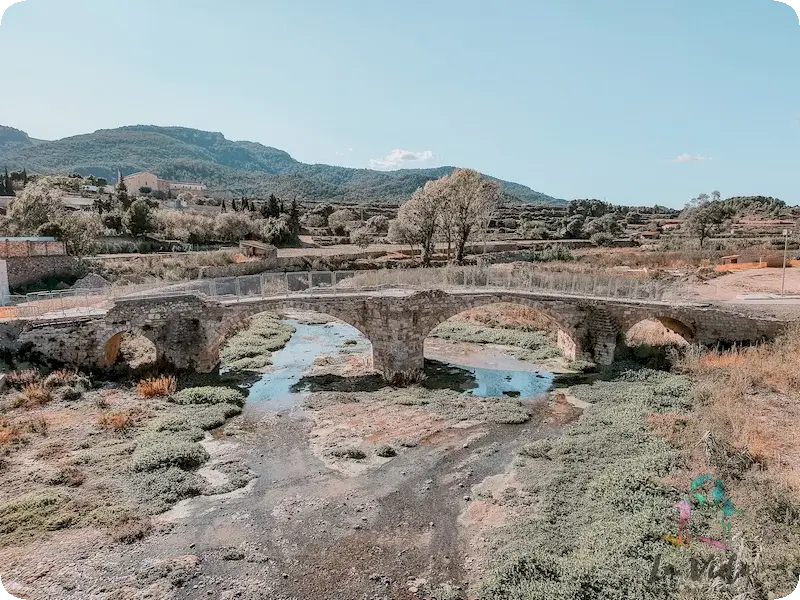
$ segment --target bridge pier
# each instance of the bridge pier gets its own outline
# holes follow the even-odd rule
[[[424,362],[424,337],[409,335],[397,340],[379,341],[373,340],[373,368],[384,377],[386,381],[397,386],[404,386],[422,381],[425,377]]]

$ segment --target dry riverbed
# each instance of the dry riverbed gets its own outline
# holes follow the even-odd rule
[[[223,379],[210,388],[179,380],[179,391],[145,399],[128,385],[98,384],[70,374],[41,381],[48,399],[19,381],[2,396],[0,412],[0,573],[8,591],[28,600],[261,599],[482,599],[570,600],[581,597],[675,598],[675,582],[648,580],[656,555],[680,569],[700,550],[672,551],[662,537],[674,532],[674,504],[687,481],[670,479],[678,468],[692,468],[650,426],[681,422],[692,408],[693,382],[686,376],[620,366],[595,383],[578,384],[533,398],[477,398],[444,389],[386,387],[372,374],[369,355],[347,340],[337,352],[318,357],[305,375],[310,387],[300,410],[277,413],[241,397]],[[522,310],[512,318],[488,312],[468,315],[465,322],[447,323],[427,342],[427,356],[440,361],[500,369],[537,371],[557,368],[548,335],[537,333]],[[746,541],[743,560],[756,567],[749,550],[761,539],[770,568],[757,571],[758,594],[788,590],[800,535],[800,519],[783,523],[795,505],[782,496],[787,512],[771,516],[757,500],[735,526]],[[288,341],[291,329],[269,315],[255,318],[251,328],[234,337],[225,354],[232,364],[270,374],[272,353]],[[735,598],[745,583],[678,581],[680,599],[705,598],[711,588]],[[312,316],[293,314],[295,323],[308,323]]]

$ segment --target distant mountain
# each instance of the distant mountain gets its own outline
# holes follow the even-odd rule
[[[298,162],[284,151],[252,142],[235,142],[227,140],[222,134],[179,127],[161,127],[140,125],[107,130],[51,141],[36,140],[16,129],[0,125],[0,166],[15,170],[25,168],[28,172],[51,173],[66,172],[103,177],[111,181],[116,179],[118,167],[124,175],[143,170],[153,171],[163,178],[176,180],[201,180],[212,190],[229,190],[236,194],[264,196],[272,192],[284,198],[296,196],[311,201],[344,201],[401,202],[426,182],[450,173],[454,167],[443,167],[432,169],[408,169],[386,172]],[[561,204],[565,202],[511,182],[503,182],[504,201],[545,204]]]

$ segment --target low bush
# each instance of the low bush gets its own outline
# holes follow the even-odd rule
[[[396,456],[396,450],[390,445],[386,444],[382,444],[377,447],[375,451],[377,456],[384,458],[390,458]]]
[[[294,332],[294,328],[282,322],[280,316],[270,313],[263,313],[251,318],[247,328],[233,336],[223,347],[220,352],[220,357],[223,364],[231,369],[240,370],[256,370],[261,369],[271,364],[271,353],[284,347],[289,341]]]
[[[162,434],[144,440],[138,444],[131,458],[133,471],[146,472],[169,467],[176,467],[186,470],[196,469],[206,462],[210,457],[207,451],[200,444],[187,441],[178,437]]]
[[[137,392],[142,398],[165,397],[175,393],[177,387],[177,382],[175,376],[161,376],[154,378],[147,379],[140,381],[137,385]]]
[[[189,431],[197,429],[204,431],[215,429],[225,424],[226,420],[241,413],[243,409],[237,405],[223,403],[205,406],[192,406],[175,415],[170,416],[156,422],[153,427],[157,431]]]
[[[361,460],[366,458],[366,454],[360,449],[353,447],[346,447],[342,448],[336,448],[330,451],[330,455],[337,458],[343,458],[355,460]]]
[[[41,377],[38,371],[31,369],[28,370],[9,372],[6,379],[8,385],[17,389],[22,389],[28,385],[39,382]]]
[[[240,391],[225,387],[220,387],[206,386],[202,387],[187,388],[178,392],[171,397],[171,401],[182,405],[205,404],[229,404],[239,406],[244,406],[245,402],[245,396]]]
[[[41,405],[49,403],[52,399],[52,391],[41,381],[36,381],[25,385],[22,389],[21,394],[26,404],[33,405]]]
[[[68,402],[75,402],[81,399],[83,395],[83,393],[79,388],[71,386],[66,386],[59,391],[59,395],[62,400]]]
[[[0,540],[8,543],[21,540],[25,537],[38,533],[60,529],[64,527],[64,521],[58,514],[69,499],[67,495],[53,491],[38,492],[30,493],[0,504]]]
[[[46,377],[44,381],[45,385],[49,388],[57,388],[74,384],[77,377],[77,372],[64,369],[53,372]]]
[[[24,443],[25,439],[25,434],[22,428],[16,423],[0,417],[0,449],[4,446],[9,446]]]
[[[179,501],[200,495],[205,489],[205,479],[195,473],[185,471],[180,468],[173,466],[149,471],[136,473],[133,478],[132,483],[136,499],[144,511],[149,515],[159,514],[169,509]]]
[[[117,412],[103,412],[98,417],[98,423],[103,429],[114,432],[119,432],[129,429],[133,424],[133,420],[129,412],[119,411]]]

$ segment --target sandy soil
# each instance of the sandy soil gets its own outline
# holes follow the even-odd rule
[[[734,302],[744,300],[743,296],[751,294],[779,294],[781,290],[781,285],[783,269],[777,268],[766,268],[731,273],[717,277],[708,281],[699,283],[687,283],[682,290],[682,294],[685,299],[699,301],[722,302]],[[789,295],[800,294],[800,268],[787,268],[786,272],[785,293]]]

